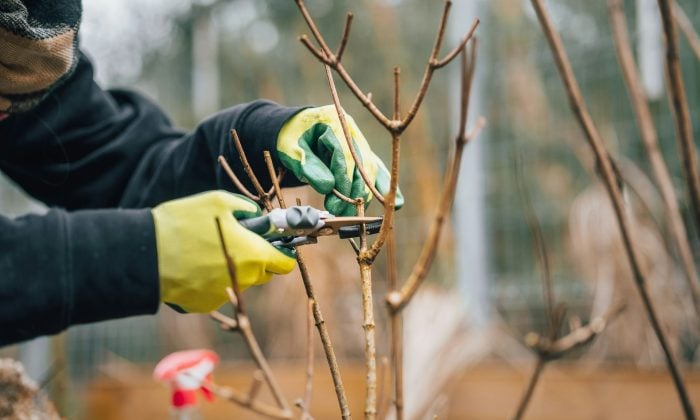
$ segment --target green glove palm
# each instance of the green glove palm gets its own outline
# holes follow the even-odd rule
[[[334,106],[330,105],[322,107],[305,109],[286,122],[279,133],[277,143],[277,151],[282,164],[290,170],[300,181],[308,183],[318,192],[326,195],[325,204],[326,209],[336,215],[353,215],[357,212],[353,205],[345,202],[335,196],[332,192],[334,188],[344,195],[353,198],[363,197],[368,203],[372,198],[371,192],[364,182],[356,166],[347,143],[344,138],[342,128]],[[365,138],[351,117],[347,116],[348,127],[357,153],[370,181],[382,195],[388,194],[390,175],[385,165],[370,148]],[[398,190],[395,207],[400,208],[403,204],[403,197]]]
[[[161,295],[161,300],[189,312],[208,312],[221,306],[227,299],[225,288],[231,285],[214,218],[219,217],[228,251],[233,260],[241,290],[269,281],[273,273],[286,274],[294,268],[295,260],[282,253],[261,237],[242,227],[236,220],[261,215],[260,209],[256,204],[244,197],[222,191],[212,191],[160,204],[152,210],[156,232]]]

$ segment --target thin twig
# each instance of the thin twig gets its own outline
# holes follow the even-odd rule
[[[396,420],[403,420],[404,415],[403,411],[404,403],[403,398],[404,394],[403,385],[403,325],[402,314],[389,308],[391,336],[391,358],[394,376],[394,398],[393,400],[396,412]],[[387,239],[387,267],[388,289],[392,292],[397,292],[398,280],[398,257],[396,247],[396,239],[393,231]]]
[[[304,286],[309,302],[311,302],[313,318],[321,339],[322,344],[333,382],[341,414],[341,418],[346,419],[351,418],[344,387],[338,364],[330,338],[322,313],[315,296],[309,272],[301,251],[297,249],[297,261]],[[296,204],[301,206],[301,200],[297,197]]]
[[[466,44],[472,37],[480,22],[479,19],[475,19],[467,33],[460,44],[444,58],[440,60],[437,59],[446,23],[447,17],[449,13],[449,1],[447,1],[434,47],[432,52],[417,94],[411,106],[408,111],[406,116],[401,122],[399,128],[404,129],[409,125],[415,116],[424,98],[433,75],[436,70],[446,65],[456,57],[460,52],[464,51]]]
[[[398,188],[400,169],[400,150],[401,142],[398,134],[392,134],[392,139],[391,148],[392,154],[391,158],[390,181],[389,191],[385,197],[383,222],[375,240],[369,250],[360,253],[359,260],[372,263],[379,253],[388,235],[393,228],[393,223],[396,211],[395,205]]]
[[[536,250],[538,265],[540,269],[543,295],[545,306],[545,314],[548,324],[546,336],[550,341],[555,341],[564,318],[564,306],[555,307],[549,258],[545,240],[542,233],[540,223],[530,201],[528,192],[524,182],[524,177],[520,155],[513,159],[515,168],[514,173],[523,204],[526,221],[532,237],[533,245]],[[537,362],[517,409],[514,419],[519,419],[523,416],[541,376],[546,364],[550,360],[541,352],[537,352]]]
[[[480,19],[475,19],[467,33],[460,42],[453,50],[446,54],[444,58],[440,60],[435,63],[435,68],[438,69],[443,67],[448,64],[460,53],[465,49],[466,45],[473,36],[476,29],[480,23]]]
[[[696,314],[700,318],[700,285],[698,281],[697,272],[685,225],[681,213],[671,177],[663,156],[659,148],[658,139],[651,112],[643,90],[629,39],[623,0],[608,0],[612,30],[619,62],[636,117],[640,133],[652,170],[656,184],[660,192],[670,228],[685,274],[686,281],[690,290]]]
[[[276,191],[275,184],[279,185],[277,189],[281,192],[281,188],[279,188],[283,179],[286,174],[286,168],[280,167],[277,173],[277,177],[271,177],[272,183],[266,194],[271,201],[276,195]]]
[[[234,311],[237,327],[236,331],[242,335],[252,357],[257,365],[261,370],[267,384],[272,393],[275,400],[282,411],[287,417],[291,417],[291,410],[275,378],[269,365],[260,348],[251,328],[250,322],[245,311],[245,307],[242,299],[233,261],[228,252],[221,225],[220,218],[215,219],[221,247],[225,258],[232,286],[227,288],[227,292]],[[253,408],[254,398],[248,398],[255,395],[250,392],[246,399],[247,403],[246,407]]]
[[[523,416],[531,400],[533,394],[549,359],[539,352],[536,352],[537,362],[516,410],[513,420],[520,420]],[[552,325],[549,329],[548,335],[551,340],[554,340],[561,324],[563,322],[565,309],[563,305],[560,305],[552,311]]]
[[[543,371],[547,362],[542,358],[538,357],[535,367],[531,375],[524,393],[521,399],[515,414],[513,417],[514,420],[518,420],[522,418],[529,403]]]
[[[328,59],[323,52],[317,49],[311,42],[307,35],[301,35],[299,38],[300,42],[321,62],[325,64],[329,63]]]
[[[693,27],[692,23],[685,12],[676,0],[673,4],[673,17],[681,30],[698,60],[700,60],[700,37]]]
[[[336,54],[336,59],[339,63],[342,59],[343,54],[347,45],[348,40],[354,15],[351,13],[347,13],[342,37]]]
[[[359,246],[353,238],[349,238],[348,241],[355,252],[358,257],[359,255],[360,250]]]
[[[264,201],[267,194],[264,190],[262,186],[254,172],[248,160],[239,137],[236,130],[232,128],[231,132],[231,136],[232,140],[241,160],[244,170],[249,178],[255,189],[259,197],[259,199]]]
[[[356,201],[355,199],[346,196],[336,189],[334,188],[332,191],[333,194],[340,199],[345,202],[350,204],[355,205]]]
[[[683,163],[684,173],[689,193],[696,231],[700,234],[700,170],[693,138],[693,126],[688,104],[682,73],[678,44],[678,37],[672,15],[671,0],[658,0],[666,41],[666,67],[668,78],[674,119],[676,127],[677,140],[679,144],[679,150]]]
[[[428,89],[434,71],[446,65],[464,49],[479,23],[477,18],[459,44],[442,59],[438,59],[439,49],[442,42],[451,5],[451,1],[447,0],[439,26],[435,44],[418,91],[414,100],[406,116],[403,120],[390,119],[372,102],[370,94],[366,94],[361,90],[340,61],[338,56],[331,51],[308,11],[303,0],[295,0],[298,7],[303,17],[319,46],[318,48],[313,45],[307,36],[302,35],[299,39],[320,62],[334,69],[352,92],[368,111],[388,130],[394,134],[399,135],[410,125],[418,110]]]
[[[218,156],[218,161],[224,170],[240,193],[244,195],[250,199],[257,202],[260,200],[260,197],[253,194],[245,187],[230,167],[224,156]]]
[[[388,374],[390,374],[389,370],[390,368],[389,364],[389,360],[386,356],[382,356],[379,360],[378,371],[378,399],[377,418],[381,419],[385,418],[387,413],[390,401],[390,398],[387,398],[386,385],[386,378]],[[399,420],[398,416],[396,420]]]
[[[239,317],[240,332],[241,332],[253,358],[263,374],[276,402],[284,412],[291,414],[291,409],[284,396],[281,389],[273,375],[272,371],[257,342],[252,332],[247,315],[244,314]]]
[[[587,141],[593,152],[600,168],[602,177],[615,211],[624,245],[635,281],[636,286],[652,327],[664,352],[668,368],[671,374],[684,410],[686,418],[693,419],[694,415],[691,403],[674,355],[671,350],[666,336],[662,328],[656,311],[647,289],[646,277],[641,264],[641,259],[633,236],[633,231],[626,212],[623,199],[613,170],[610,155],[591,118],[581,94],[568,58],[559,34],[555,30],[548,13],[545,9],[541,0],[531,0],[550,46],[573,111],[583,130]]]
[[[625,310],[626,306],[624,303],[618,303],[613,305],[604,315],[594,318],[585,326],[580,325],[580,321],[573,323],[571,331],[566,335],[555,340],[543,337],[535,333],[530,333],[525,339],[527,345],[547,360],[552,360],[560,358],[579,347],[589,343],[597,336],[601,334],[609,324],[613,321]]]
[[[372,261],[362,260],[362,255],[367,253],[367,233],[364,225],[361,225],[360,234],[360,254],[358,260],[360,271],[362,295],[363,321],[363,325],[365,344],[366,380],[365,378],[366,391],[365,406],[364,410],[365,418],[370,420],[376,418],[377,410],[377,383],[376,360],[376,347],[375,328],[372,287]],[[364,217],[364,203],[359,199],[356,206],[358,217]]]
[[[286,206],[280,185],[277,178],[277,173],[274,167],[273,161],[269,151],[266,150],[263,152],[264,156],[264,160],[266,164],[270,178],[273,184],[272,188],[277,198],[279,204],[281,208],[286,208]]]
[[[233,331],[238,329],[238,322],[234,319],[227,316],[217,311],[211,311],[209,314],[210,318],[219,323],[221,328],[225,330]]]
[[[314,299],[307,299],[307,313],[306,311],[307,329],[306,356],[306,376],[304,397],[301,401],[302,417],[301,415],[302,420],[311,420],[310,409],[313,387],[314,361],[313,331],[314,327],[313,312]]]
[[[298,7],[304,19],[316,40],[320,46],[320,51],[314,47],[306,36],[302,35],[299,39],[322,63],[330,65],[335,69],[353,93],[368,110],[380,123],[386,127],[392,126],[392,121],[382,113],[371,100],[370,95],[365,95],[347,72],[342,64],[338,61],[336,56],[331,51],[319,31],[315,23],[311,17],[303,1],[304,0],[295,0]]]
[[[551,329],[555,328],[554,299],[553,283],[549,259],[549,255],[539,220],[532,205],[524,180],[525,178],[522,167],[521,156],[516,156],[514,159],[516,183],[521,196],[522,205],[526,222],[531,233],[533,246],[537,256],[541,273],[541,279],[545,308],[546,316],[551,337],[556,333]]]
[[[473,82],[476,67],[478,48],[478,39],[475,37],[468,55],[464,52],[461,59],[461,77],[462,91],[460,97],[460,109],[458,131],[458,138],[465,142],[467,141],[466,136],[467,136],[466,129],[469,112],[471,93],[471,89]]]
[[[264,376],[261,370],[256,370],[253,374],[253,379],[249,388],[247,396],[247,400],[251,402],[255,400],[260,390],[260,388],[264,380]]]
[[[293,417],[291,412],[280,409],[257,399],[250,401],[249,398],[249,394],[246,394],[229,387],[217,385],[209,381],[205,381],[204,386],[215,395],[222,399],[227,400],[252,411],[272,418],[281,419],[290,419]]]
[[[343,109],[342,109],[331,71],[330,67],[328,65],[324,65],[325,71],[334,105],[338,116],[347,145],[357,168],[365,184],[379,202],[384,204],[384,197],[378,191],[366,172],[354,146],[352,137],[349,130]]]
[[[478,134],[486,122],[482,117],[478,120],[472,133],[466,135],[463,130],[466,125],[469,106],[468,96],[470,93],[472,80],[474,72],[476,59],[476,48],[471,49],[471,58],[467,61],[465,52],[463,56],[462,73],[463,71],[461,108],[459,130],[455,138],[455,148],[444,181],[439,203],[428,234],[420,254],[407,280],[399,291],[390,291],[386,298],[387,303],[393,311],[400,311],[413,297],[426,277],[436,253],[443,227],[453,203],[464,149],[469,142]]]
[[[228,251],[221,224],[219,217],[215,217],[215,221],[222,251],[225,258],[232,289],[235,297],[235,303],[233,299],[232,300],[235,318],[240,329],[240,322],[239,315],[245,313],[244,304],[240,297],[240,290],[235,270],[235,266],[231,257]]]
[[[315,324],[319,333],[333,382],[335,391],[339,406],[342,419],[351,419],[351,415],[348,404],[342,379],[335,354],[322,313],[314,294],[313,287],[308,270],[303,257],[301,250],[297,250],[297,261],[306,293],[308,298],[313,301],[313,313]]]
[[[401,120],[400,107],[400,67],[394,67],[394,95],[393,118],[395,120]]]

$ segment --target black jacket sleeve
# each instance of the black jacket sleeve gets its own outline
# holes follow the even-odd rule
[[[300,109],[283,107],[267,101],[257,101],[227,109],[203,122],[192,133],[186,134],[174,128],[160,109],[144,97],[129,91],[103,91],[93,81],[92,67],[86,57],[81,56],[75,72],[34,109],[13,115],[0,123],[0,169],[30,194],[48,204],[73,211],[53,210],[45,216],[27,216],[12,220],[0,217],[0,295],[6,303],[0,310],[0,345],[59,331],[73,324],[155,312],[159,301],[156,247],[152,217],[146,208],[168,200],[211,189],[235,190],[216,162],[219,155],[225,155],[242,181],[248,182],[238,158],[234,153],[229,132],[234,128],[238,131],[252,165],[264,184],[269,184],[262,156],[263,149],[273,151],[277,135],[283,123]],[[292,176],[286,178],[286,185],[300,185]]]
[[[264,183],[269,183],[263,160],[263,150],[274,151],[277,134],[284,122],[300,109],[283,107],[268,101],[257,101],[229,108],[201,123],[192,133],[186,134],[174,128],[161,110],[149,100],[133,92],[120,90],[104,91],[94,82],[92,67],[86,57],[81,56],[76,70],[70,79],[57,88],[37,107],[25,113],[13,115],[0,123],[0,169],[32,195],[48,204],[70,209],[151,206],[170,199],[212,189],[232,189],[231,183],[217,163],[217,155],[224,155],[242,180],[248,182],[230,139],[230,129],[236,128],[254,169]],[[300,185],[292,176],[287,176],[285,185]]]
[[[0,346],[32,338],[41,335],[57,333],[71,325],[140,314],[154,313],[158,309],[159,291],[156,251],[152,218],[149,210],[93,210],[69,212],[53,208],[44,216],[28,215],[12,220],[0,216],[0,301]]]

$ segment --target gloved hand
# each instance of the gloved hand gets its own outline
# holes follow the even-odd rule
[[[214,217],[219,217],[228,251],[234,263],[240,290],[269,281],[273,273],[286,274],[294,268],[295,260],[276,249],[264,239],[241,226],[236,220],[262,215],[258,205],[244,197],[222,191],[211,191],[163,203],[152,210],[156,233],[161,295],[161,300],[189,312],[208,312],[216,309],[228,300],[225,289],[231,284]]]
[[[353,215],[357,212],[354,206],[339,199],[331,192],[334,188],[344,195],[353,198],[363,197],[367,203],[373,198],[371,192],[364,182],[356,166],[344,137],[342,128],[334,106],[329,105],[321,107],[305,109],[292,117],[281,129],[277,141],[277,151],[282,164],[292,172],[300,181],[308,183],[318,192],[326,195],[324,208],[336,215]],[[385,165],[373,152],[351,116],[346,115],[348,126],[355,148],[369,179],[381,194],[385,195],[389,190],[390,175]],[[404,202],[402,194],[398,190],[395,207],[400,208]]]

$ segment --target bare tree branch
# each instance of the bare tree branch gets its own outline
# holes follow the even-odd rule
[[[442,59],[438,59],[439,50],[442,42],[451,5],[451,1],[447,0],[439,26],[434,46],[417,94],[404,120],[390,119],[371,101],[371,95],[364,93],[349,74],[340,61],[339,57],[331,51],[308,11],[303,0],[295,0],[302,15],[319,46],[317,49],[306,36],[302,35],[300,40],[312,53],[318,60],[334,69],[352,92],[371,114],[388,130],[394,134],[399,135],[410,125],[418,110],[428,89],[434,71],[446,65],[464,49],[479,23],[479,19],[475,20],[468,32],[457,47],[456,47]],[[349,32],[349,22],[346,26],[339,50],[339,54],[343,52],[347,38],[345,34]]]
[[[686,38],[697,59],[700,60],[700,37],[693,27],[692,23],[680,5],[676,0],[673,4],[673,17]]]
[[[447,1],[437,38],[417,94],[406,116],[401,122],[399,126],[399,132],[403,131],[411,122],[415,116],[424,98],[435,70],[443,67],[456,57],[460,52],[464,51],[466,44],[472,37],[479,24],[479,19],[475,19],[467,33],[459,45],[442,60],[437,59],[442,39],[442,34],[444,33],[447,17],[449,13],[449,7],[450,1]]]
[[[384,198],[376,189],[375,185],[370,179],[365,170],[354,146],[352,137],[349,130],[345,116],[345,114],[340,103],[339,98],[329,65],[324,65],[325,71],[334,105],[338,116],[347,145],[357,168],[361,175],[367,187],[378,201],[384,204]]]
[[[258,202],[260,199],[260,197],[253,194],[245,187],[235,174],[228,164],[224,156],[218,156],[218,161],[234,185],[239,191],[239,192],[247,197],[252,200]]]
[[[276,380],[266,359],[263,354],[253,333],[240,292],[235,270],[235,266],[226,246],[220,221],[218,216],[215,220],[223,255],[224,255],[232,286],[226,289],[234,311],[235,324],[227,321],[223,315],[214,313],[210,315],[230,330],[241,334],[256,364],[259,368],[280,409],[274,409],[263,403],[256,403],[255,398],[258,390],[260,379],[254,377],[254,383],[246,396],[242,397],[232,389],[228,389],[225,393],[218,387],[218,391],[225,394],[225,398],[242,406],[262,414],[277,418],[291,418],[292,414],[289,406]]]
[[[656,183],[661,195],[671,232],[680,258],[697,316],[700,317],[700,285],[692,252],[669,170],[659,148],[658,139],[651,112],[643,90],[629,39],[623,0],[608,0],[612,30],[619,62],[636,117],[641,136],[652,170]]]
[[[395,290],[390,291],[386,297],[386,301],[392,311],[396,312],[402,310],[415,294],[424,280],[432,264],[442,232],[442,228],[452,206],[458,178],[460,170],[463,151],[467,144],[478,134],[485,123],[483,118],[478,120],[472,133],[468,135],[463,132],[467,120],[468,104],[467,96],[470,92],[476,57],[476,51],[474,47],[471,54],[471,63],[467,63],[466,53],[463,53],[463,75],[460,123],[460,130],[455,139],[455,146],[449,166],[443,182],[443,186],[437,210],[420,254],[407,280],[399,291]]]
[[[286,206],[280,185],[276,175],[277,175],[271,156],[269,151],[266,150],[262,153],[264,154],[264,158],[270,179],[272,180],[274,195],[276,195],[279,204],[281,208],[286,208]]]
[[[366,375],[365,383],[366,387],[366,393],[364,413],[366,419],[375,419],[377,414],[377,377],[376,354],[376,325],[374,319],[373,299],[372,288],[372,261],[362,260],[362,256],[367,253],[367,233],[364,225],[360,226],[360,253],[358,259],[360,271],[362,297],[363,319],[363,325],[365,344],[365,353]],[[359,199],[356,205],[358,217],[364,217],[364,203]]]
[[[588,112],[559,34],[555,30],[550,17],[541,0],[531,0],[551,49],[573,111],[584,132],[585,137],[595,156],[600,169],[603,181],[612,203],[619,226],[624,246],[632,271],[637,289],[648,317],[665,355],[668,368],[671,374],[687,418],[694,418],[693,409],[674,355],[669,347],[668,340],[662,328],[656,311],[647,289],[646,275],[643,271],[640,255],[633,237],[633,231],[625,209],[624,203],[614,171],[610,156]]]
[[[345,391],[337,361],[327,328],[320,308],[314,294],[313,287],[308,270],[303,257],[301,250],[297,250],[297,261],[298,265],[306,292],[308,298],[313,301],[313,313],[315,324],[319,333],[329,367],[336,395],[338,401],[342,419],[351,419],[351,415],[349,409]]]
[[[526,388],[513,417],[514,420],[522,419],[531,399],[532,396],[546,365],[546,361],[542,358],[538,357],[535,367],[528,381]]]
[[[313,314],[313,310],[314,300],[307,298],[307,310],[306,315],[307,323],[306,362],[306,373],[304,397],[297,402],[297,404],[302,410],[301,420],[312,420],[313,418],[309,412],[310,408],[313,388],[314,360],[313,331],[314,327]]]
[[[241,160],[244,170],[252,183],[257,193],[261,200],[265,200],[265,197],[268,197],[253,170],[248,160],[245,152],[243,148],[239,137],[236,130],[232,128],[231,133],[232,140]],[[266,209],[270,211],[270,208]]]
[[[669,84],[671,101],[676,128],[680,154],[683,162],[684,171],[692,208],[696,230],[700,235],[700,172],[693,136],[693,126],[686,95],[679,56],[678,37],[672,14],[671,0],[658,0],[666,41],[666,66]]]
[[[339,63],[342,59],[342,56],[345,50],[348,41],[352,23],[354,17],[352,13],[347,13],[343,33],[338,49],[336,53],[336,59]]]

